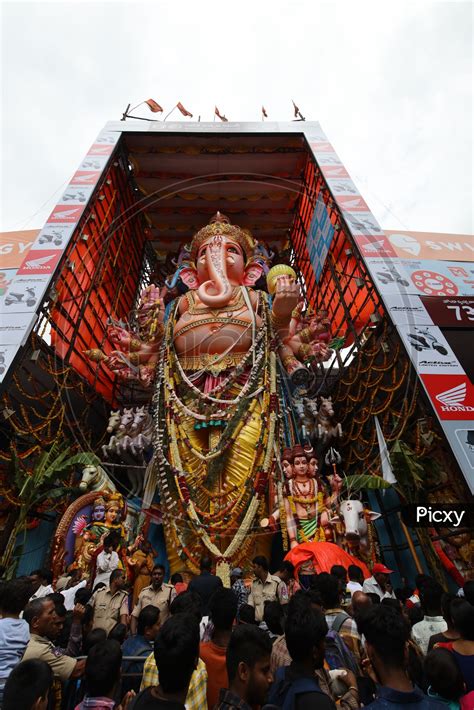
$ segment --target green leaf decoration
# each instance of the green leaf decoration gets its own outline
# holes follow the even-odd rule
[[[390,453],[393,470],[398,482],[398,487],[407,501],[413,502],[417,499],[419,492],[425,485],[425,470],[418,457],[410,447],[404,442],[399,439],[395,441]]]
[[[368,490],[374,490],[387,489],[391,487],[391,484],[384,480],[382,477],[369,474],[355,474],[353,475],[349,475],[344,478],[343,485],[353,493],[363,489]]]

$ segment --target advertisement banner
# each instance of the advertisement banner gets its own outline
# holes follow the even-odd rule
[[[39,274],[46,274],[50,275],[54,273],[56,267],[63,252],[63,250],[43,250],[45,249],[32,251],[23,262],[17,273],[17,277],[26,274],[30,275]]]
[[[87,155],[81,163],[79,167],[78,171],[90,171],[99,172],[100,176],[105,165],[109,159],[109,155],[103,156],[93,156]]]
[[[90,184],[81,186],[69,184],[66,190],[61,199],[62,204],[78,205],[82,205],[87,202],[90,197],[95,186]]]
[[[326,141],[318,141],[310,142],[310,147],[314,153],[334,153],[334,149],[332,145],[329,141],[325,140]]]
[[[409,294],[401,295],[394,295],[384,294],[383,299],[386,310],[395,325],[433,325],[433,321],[430,315],[423,305],[421,297]]]
[[[348,195],[344,195],[338,194],[336,196],[336,200],[340,208],[345,212],[365,212],[369,209],[362,197],[358,196]]]
[[[50,280],[50,273],[35,275],[30,274],[22,276],[18,272],[10,285],[6,294],[0,298],[0,313],[19,313],[27,313],[34,312],[40,304],[40,300],[44,294]]]
[[[359,193],[357,188],[351,179],[336,176],[328,177],[327,182],[332,193],[335,197],[339,195],[346,195],[354,197],[360,197]],[[322,169],[323,173],[327,176],[326,170],[333,170],[334,166],[325,166],[326,169]],[[341,170],[340,168],[336,168],[337,170]]]
[[[0,272],[0,297],[4,296],[8,291],[9,286],[10,286],[14,276],[16,275],[17,269],[2,269]]]
[[[0,270],[11,269],[15,269],[19,267],[38,235],[39,230],[31,230],[0,233]]]
[[[446,374],[464,374],[464,371],[455,354],[439,328],[433,325],[399,325],[398,331],[413,364],[419,374],[435,374],[440,372]]]
[[[422,304],[435,324],[445,327],[459,327],[471,329],[474,328],[474,297],[451,297],[447,298],[437,297],[421,297]]]
[[[380,226],[375,218],[369,210],[352,215],[353,214],[346,214],[345,218],[351,231],[355,235],[379,235],[383,238],[384,234]]]
[[[90,156],[99,157],[106,156],[110,156],[114,149],[114,145],[108,144],[97,143],[92,145],[89,150],[87,155]]]
[[[50,248],[54,248],[63,250],[68,242],[75,228],[75,225],[63,224],[56,224],[52,226],[48,224],[40,231],[37,238],[31,247],[31,251],[35,251]]]
[[[72,223],[76,224],[79,220],[82,214],[85,205],[75,206],[59,204],[54,209],[48,219],[46,224],[57,223]]]
[[[365,261],[376,284],[382,294],[411,293],[423,296],[469,296],[474,295],[474,264],[470,263],[425,261],[417,260],[385,259],[369,257]]]
[[[18,344],[9,345],[11,344],[0,344],[0,384],[3,379],[5,374],[8,370],[13,361],[18,350]]]
[[[323,151],[322,152],[317,149],[317,144],[312,144],[312,149],[315,156],[319,165],[323,170],[323,166],[336,166],[343,167],[343,166],[338,156],[334,151],[330,153]]]
[[[0,345],[9,347],[0,352],[0,383],[4,379],[19,347],[24,344],[36,319],[36,312],[47,289],[55,271],[114,149],[121,135],[121,130],[106,130],[100,133],[79,166],[58,203],[41,231],[6,233],[0,236],[0,269],[4,267],[5,271],[0,271]]]
[[[474,386],[465,374],[456,375],[440,374],[428,374],[420,376],[441,421],[442,420],[466,420],[474,418]]]
[[[410,258],[415,257],[419,259],[450,261],[454,260],[464,262],[474,261],[474,237],[469,235],[449,234],[419,232],[391,231],[385,230],[385,233],[399,258]]]
[[[0,320],[0,346],[11,345],[18,347],[24,343],[36,318],[35,314],[27,313],[23,314],[19,313],[2,313]]]
[[[389,238],[382,234],[377,236],[355,235],[354,238],[363,257],[384,259],[391,258],[397,258],[397,254],[389,240]]]
[[[444,421],[443,427],[448,438],[452,446],[457,459],[462,469],[467,472],[466,477],[471,493],[474,493],[474,423],[472,419],[468,419],[463,421]]]
[[[326,179],[328,180],[332,178],[342,179],[350,177],[346,169],[343,165],[337,165],[321,164],[320,162],[320,167]],[[352,183],[352,180],[347,181]],[[357,188],[356,190],[357,194],[358,192]]]
[[[334,235],[334,228],[331,223],[328,210],[321,193],[316,200],[316,204],[307,237],[307,246],[310,260],[315,273],[317,283],[321,276],[326,258]]]
[[[425,261],[405,261],[405,267],[410,274],[411,280],[417,291],[423,295],[432,296],[450,296],[454,295],[467,296],[474,295],[474,264],[463,262],[440,262],[427,260]]]
[[[100,171],[77,171],[71,179],[70,186],[79,186],[83,185],[87,186],[96,184],[99,176],[100,176]]]

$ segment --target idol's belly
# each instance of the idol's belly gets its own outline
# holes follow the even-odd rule
[[[199,322],[194,323],[189,321],[181,324],[181,318],[176,325],[174,343],[176,352],[180,355],[187,357],[206,354],[239,353],[246,353],[252,345],[252,324],[242,319],[242,324],[212,323],[199,324]],[[258,317],[256,327],[260,328],[260,319]]]

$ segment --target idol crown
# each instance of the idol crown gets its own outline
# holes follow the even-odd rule
[[[255,249],[256,243],[249,230],[231,224],[229,218],[219,212],[217,212],[207,225],[197,232],[194,237],[191,244],[191,259],[195,261],[200,246],[210,238],[216,235],[226,235],[241,246],[247,259],[251,257]]]

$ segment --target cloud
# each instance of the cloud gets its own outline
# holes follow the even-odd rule
[[[125,107],[152,96],[167,110],[179,100],[195,115],[211,121],[215,103],[232,120],[259,120],[262,102],[273,120],[292,120],[291,98],[297,102],[306,118],[320,121],[383,227],[472,233],[472,65],[470,55],[472,8],[469,2],[350,3],[243,1],[237,3],[183,0],[179,3],[153,2],[12,2],[2,5],[2,59],[3,99],[2,150],[7,167],[2,176],[2,230],[40,227],[56,202],[51,196],[67,181],[106,120],[118,120]],[[151,117],[144,107],[142,115]]]

